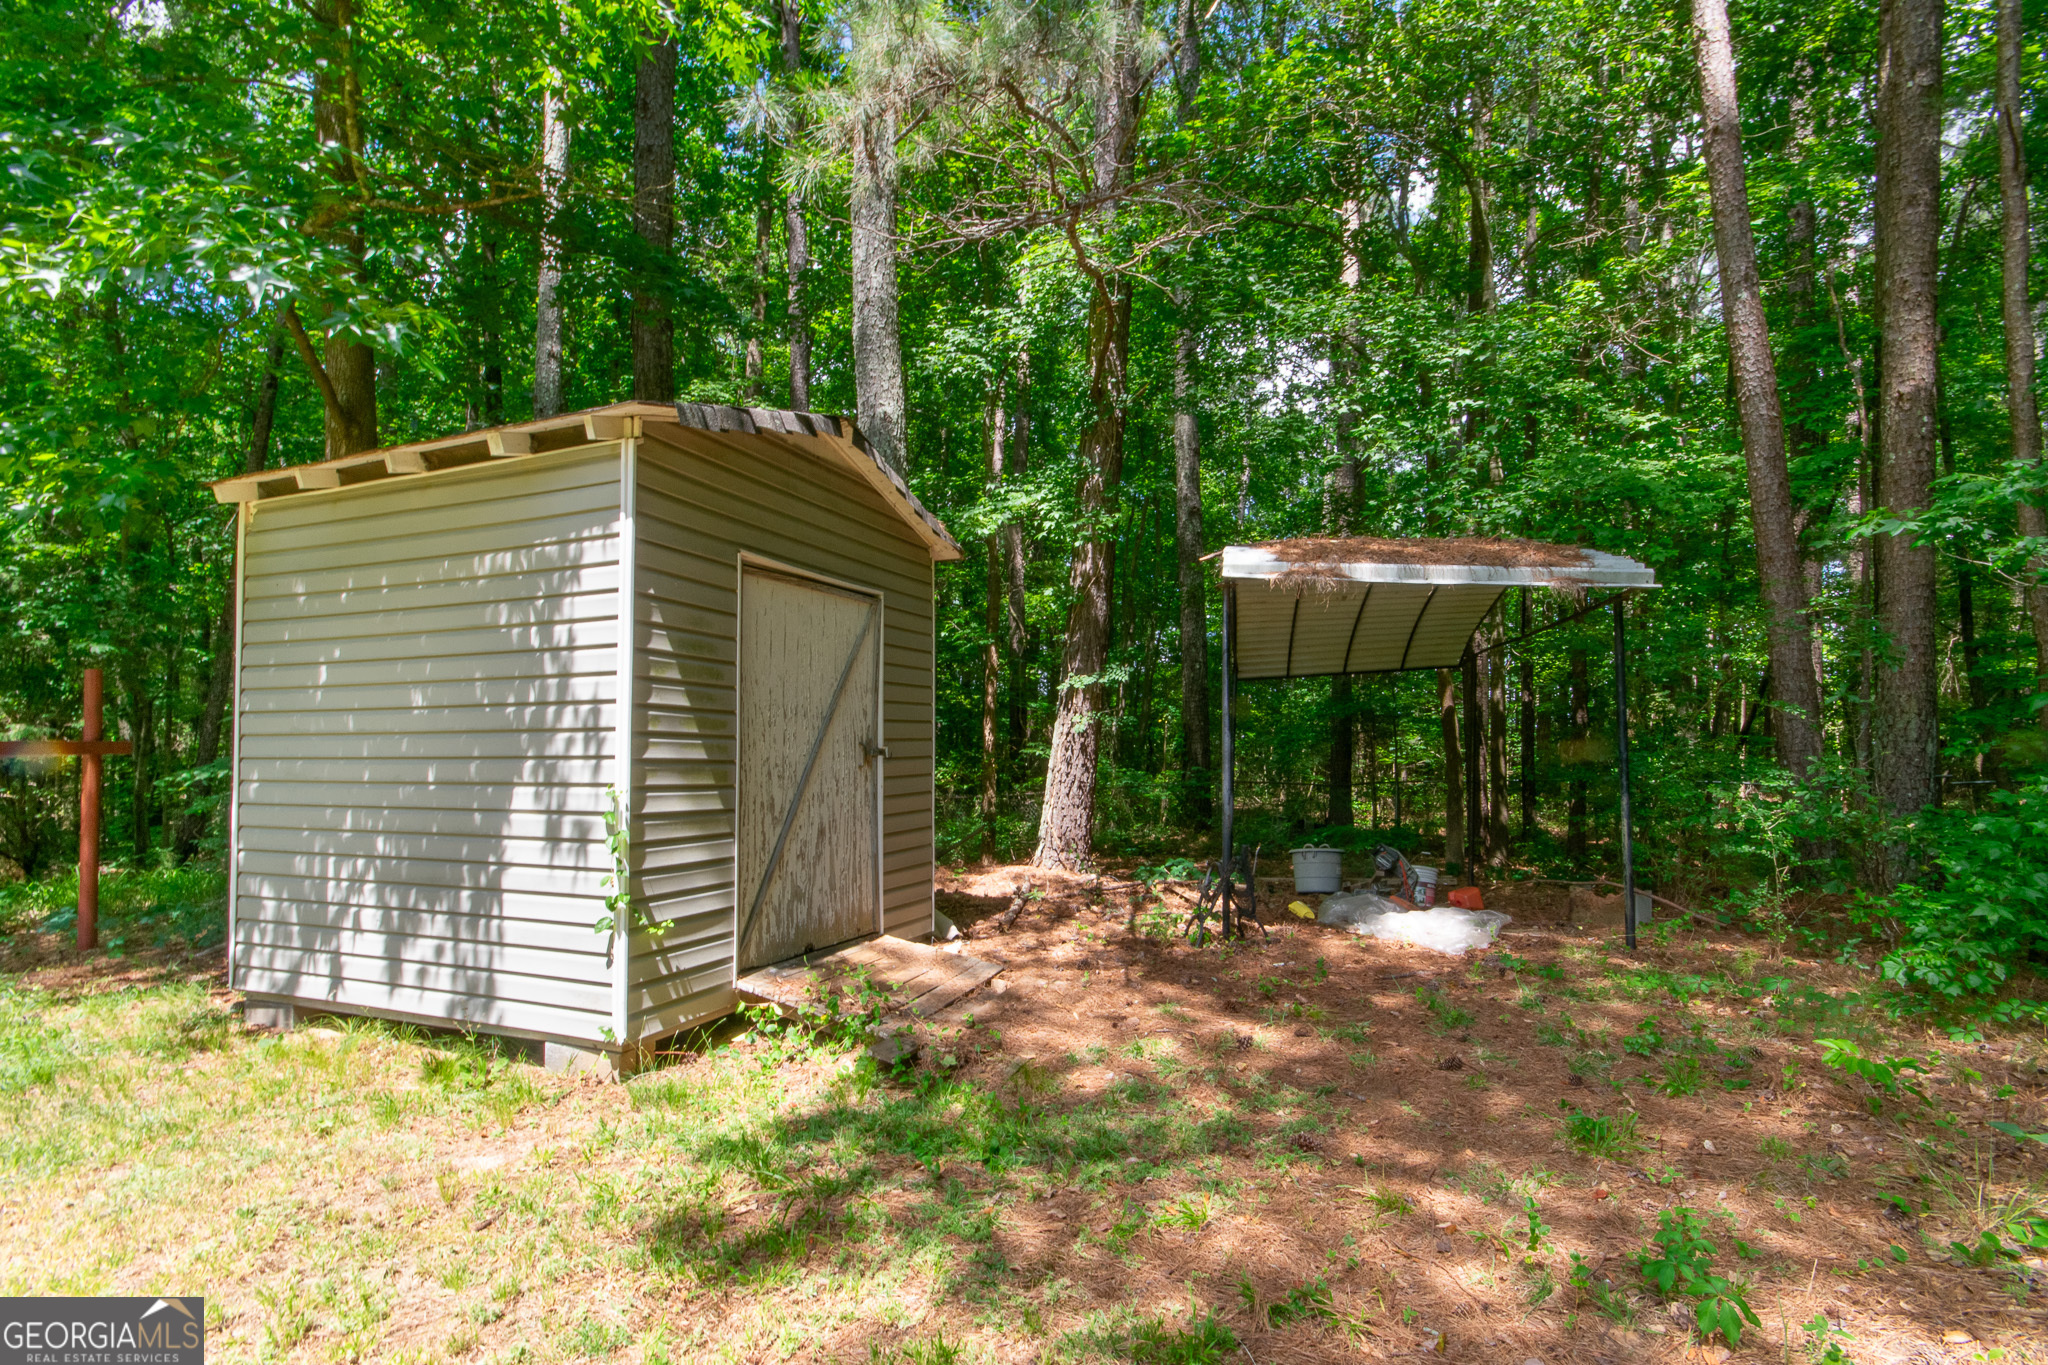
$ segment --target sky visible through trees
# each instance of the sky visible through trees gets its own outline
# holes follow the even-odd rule
[[[13,737],[72,732],[81,667],[107,670],[110,720],[136,753],[111,765],[110,830],[131,857],[194,856],[221,841],[232,522],[203,484],[228,474],[640,396],[853,413],[970,552],[939,575],[938,774],[943,859],[1024,858],[1071,866],[1200,850],[1213,813],[1218,601],[1202,555],[1227,543],[1309,534],[1528,536],[1639,557],[1666,586],[1630,602],[1640,858],[1653,884],[1706,887],[1746,875],[1887,887],[1927,866],[1924,810],[2041,812],[2042,438],[2032,397],[2045,296],[2027,195],[2047,154],[2039,3],[1572,0],[1170,4],[573,0],[205,0],[92,7],[9,1],[0,35],[0,721]],[[1614,796],[1607,625],[1596,616],[1484,658],[1478,734],[1438,712],[1456,680],[1420,675],[1243,688],[1239,784],[1248,838],[1272,851],[1322,833],[1439,849],[1462,744],[1482,744],[1487,859],[1563,871],[1610,867]],[[67,859],[69,777],[0,771],[0,856],[36,874]],[[1550,625],[1571,604],[1509,594],[1490,640]]]

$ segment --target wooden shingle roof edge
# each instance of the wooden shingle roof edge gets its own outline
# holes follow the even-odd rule
[[[777,443],[813,440],[874,488],[939,561],[959,560],[965,553],[941,521],[919,502],[899,472],[887,465],[847,417],[785,410],[689,403],[623,402],[540,419],[466,431],[439,438],[370,450],[313,463],[232,476],[210,484],[217,501],[228,504],[253,503],[302,492],[342,487],[400,476],[425,474],[496,459],[552,452],[637,435],[643,424],[665,424],[706,432],[766,438]]]

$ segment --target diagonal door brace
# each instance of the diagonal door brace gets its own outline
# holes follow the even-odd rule
[[[830,729],[851,674],[862,653],[880,603],[874,603],[865,617],[860,631],[846,660],[795,788],[735,945],[735,963],[743,962],[743,951],[766,894],[777,872],[781,855],[825,739]]]

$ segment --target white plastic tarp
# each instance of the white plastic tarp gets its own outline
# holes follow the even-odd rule
[[[1361,936],[1411,944],[1454,955],[1492,944],[1500,928],[1512,920],[1501,912],[1441,906],[1425,910],[1409,910],[1370,890],[1326,898],[1316,915],[1317,922],[1349,928]]]

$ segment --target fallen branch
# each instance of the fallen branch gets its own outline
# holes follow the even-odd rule
[[[1708,922],[1698,913],[1669,899],[1644,890],[1638,886],[1638,894],[1646,895],[1656,904],[1661,905],[1687,917],[1703,923]],[[1600,877],[1594,879],[1592,884],[1597,887],[1603,885],[1614,886],[1618,892],[1622,889],[1620,883],[1610,878]]]
[[[1010,905],[998,921],[998,933],[1006,933],[1014,924],[1028,900],[1032,882],[1028,879],[1016,886]]]
[[[1603,885],[1615,887],[1618,892],[1622,885],[1611,878],[1602,876],[1587,880],[1548,879],[1532,878],[1509,883],[1505,885],[1519,885],[1540,884],[1596,888]],[[1656,904],[1661,905],[1698,922],[1708,924],[1714,923],[1700,913],[1666,898],[1638,887],[1638,894],[1646,895]]]

